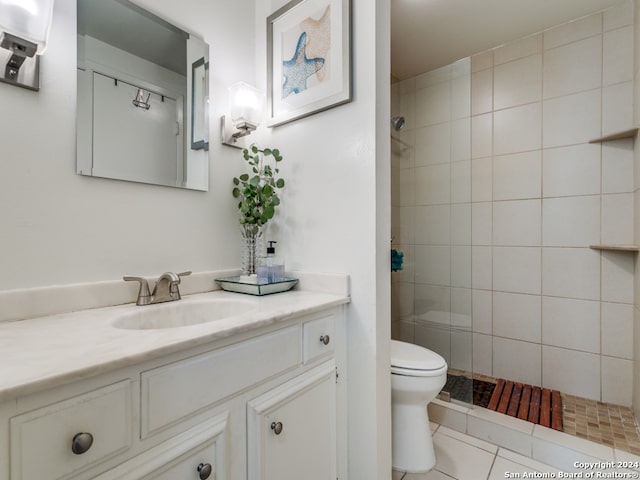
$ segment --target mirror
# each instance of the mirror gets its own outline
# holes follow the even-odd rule
[[[78,41],[77,56],[77,173],[83,175],[207,191],[209,159],[208,155],[209,67],[208,44],[127,0],[77,0]]]

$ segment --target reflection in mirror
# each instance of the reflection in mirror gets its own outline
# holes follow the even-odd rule
[[[78,36],[77,147],[77,174],[208,191],[208,108],[208,91],[209,75],[208,44],[126,0],[77,0]]]

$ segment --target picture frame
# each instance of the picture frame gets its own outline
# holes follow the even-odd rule
[[[203,57],[192,64],[191,118],[191,150],[208,150],[209,146],[208,131],[208,116],[207,112],[209,75],[209,63]]]
[[[352,101],[351,40],[351,0],[292,0],[267,18],[267,65],[268,105],[267,126],[275,127]]]

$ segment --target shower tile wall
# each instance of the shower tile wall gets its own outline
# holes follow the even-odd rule
[[[471,57],[471,90],[458,99],[452,72],[461,62],[394,85],[394,114],[406,115],[409,128],[399,136],[411,149],[394,142],[394,231],[397,245],[406,252],[410,267],[402,275],[393,274],[397,308],[393,332],[399,337],[419,336],[419,305],[451,301],[452,311],[473,312],[473,372],[551,387],[573,395],[631,406],[633,373],[634,254],[593,251],[589,244],[634,244],[634,168],[633,139],[590,145],[589,139],[633,127],[633,1],[615,7]],[[453,134],[466,128],[464,119],[449,118],[451,138],[443,128],[424,126],[440,117],[446,103],[459,106],[468,101],[471,108],[471,149],[456,142]],[[424,160],[420,151],[442,149],[439,158],[446,158],[448,137],[451,155],[447,165]],[[471,253],[471,272],[461,267]],[[434,205],[449,194],[450,203]],[[454,306],[454,290],[461,300]],[[470,191],[459,188],[470,181]]]

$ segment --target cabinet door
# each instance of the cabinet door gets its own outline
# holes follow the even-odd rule
[[[248,406],[248,479],[253,480],[336,480],[336,375],[334,362],[330,361],[297,377],[250,402]]]

